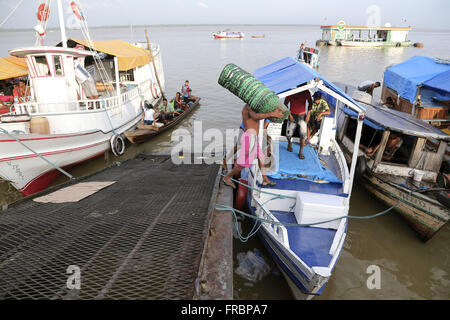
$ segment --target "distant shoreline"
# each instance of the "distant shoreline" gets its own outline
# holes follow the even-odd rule
[[[209,26],[221,29],[233,27],[234,28],[242,26],[245,27],[255,27],[259,26],[264,27],[278,27],[282,26],[291,27],[315,27],[320,28],[321,24],[160,24],[146,25],[141,24],[137,25],[114,25],[90,26],[89,29],[103,29],[107,28],[111,29],[130,28],[131,26],[134,28],[141,28],[164,27],[207,27]],[[421,28],[413,28],[411,32],[417,31],[436,32],[450,32],[450,29]],[[35,30],[31,27],[29,28],[0,28],[0,32],[11,32],[30,31]],[[50,27],[52,28],[47,28],[47,30],[57,31],[60,27]],[[70,29],[72,28],[67,28],[67,30],[79,30],[78,28]]]

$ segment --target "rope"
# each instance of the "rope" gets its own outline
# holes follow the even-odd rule
[[[23,1],[24,0],[20,0],[16,6],[12,10],[8,15],[2,22],[1,24],[0,22],[0,28],[3,27],[3,26],[12,15],[17,9],[21,4]]]
[[[388,213],[397,207],[401,202],[399,199],[394,205],[380,212],[371,215],[365,216],[351,216],[347,215],[334,218],[313,223],[302,224],[294,223],[288,223],[275,221],[271,219],[266,219],[258,217],[255,215],[244,212],[229,206],[219,204],[214,207],[220,211],[231,211],[233,214],[235,225],[239,238],[242,242],[246,242],[250,237],[257,233],[262,224],[260,223],[268,223],[272,225],[279,225],[287,227],[301,227],[312,226],[334,221],[342,219],[355,219],[366,220],[375,218],[384,215]],[[247,236],[243,236],[239,231],[237,224],[237,213],[247,217],[255,220],[255,223]],[[274,197],[268,200],[261,205],[261,207],[267,203],[273,200],[286,198],[287,199],[296,199],[296,197],[288,196],[264,191],[258,188],[252,187],[246,184],[236,180],[230,177],[231,180],[249,188],[266,194],[274,195]],[[295,206],[295,202],[290,208],[289,212],[285,214],[290,214]],[[413,190],[410,190],[410,194],[417,191],[419,191],[422,189],[417,189]],[[255,227],[259,221],[260,225],[255,229]],[[220,175],[225,176],[224,173]]]
[[[72,180],[76,179],[71,175],[50,161],[39,154],[19,140],[19,139],[12,135],[7,131],[2,128],[0,128],[0,131],[15,140],[27,149],[38,156],[40,158],[59,171],[68,177]]]

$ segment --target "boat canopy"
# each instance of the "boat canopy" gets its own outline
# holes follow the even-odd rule
[[[436,89],[450,93],[450,64],[443,63],[438,60],[424,56],[414,56],[408,60],[396,65],[387,68],[384,74],[384,85],[394,90],[402,97],[413,103],[415,102],[418,90],[418,86],[424,86],[432,89]]]
[[[437,128],[430,125],[416,118],[409,114],[382,106],[375,106],[363,104],[366,109],[366,113],[364,121],[365,124],[377,130],[387,130],[399,132],[404,134],[427,138],[432,138],[440,140],[450,141],[450,136]],[[350,116],[355,117],[358,115],[354,111],[346,107],[343,112]]]
[[[254,76],[277,94],[279,95],[286,96],[292,91],[309,82],[319,78],[326,88],[324,88],[319,82],[316,88],[323,89],[329,88],[332,92],[326,90],[328,94],[335,92],[334,93],[343,98],[341,100],[358,113],[365,113],[365,108],[360,105],[338,87],[305,64],[297,61],[293,58],[287,57],[254,71]]]
[[[118,67],[119,71],[125,71],[139,67],[147,64],[151,62],[151,57],[149,51],[138,47],[121,40],[103,40],[101,41],[93,41],[94,48],[91,49],[111,55],[117,57],[118,63]],[[76,44],[80,44],[86,47],[91,47],[86,40],[81,40],[70,38],[72,39],[68,39],[68,45],[71,46]]]
[[[0,59],[0,80],[2,80],[25,76],[29,73],[28,72],[25,60],[26,59],[14,57],[3,57],[1,58]]]

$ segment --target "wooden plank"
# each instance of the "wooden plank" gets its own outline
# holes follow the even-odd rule
[[[377,152],[375,158],[374,162],[373,169],[381,162],[385,149],[390,133],[391,132],[387,130],[383,132],[383,135],[380,143],[380,147]]]
[[[417,138],[415,141],[415,143],[412,151],[412,155],[409,160],[408,165],[408,166],[412,168],[416,166],[417,166],[418,163],[424,151],[424,147],[426,143],[426,139],[424,138]]]

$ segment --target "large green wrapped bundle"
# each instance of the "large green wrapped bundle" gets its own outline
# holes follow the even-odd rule
[[[225,88],[237,96],[250,106],[256,113],[265,113],[274,111],[276,108],[280,108],[283,112],[283,118],[270,118],[271,121],[279,123],[283,122],[289,116],[289,110],[280,100],[276,94],[248,72],[233,64],[229,64],[224,67],[219,77],[218,83]]]

